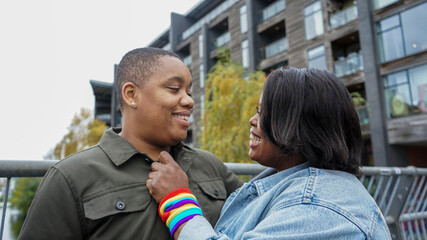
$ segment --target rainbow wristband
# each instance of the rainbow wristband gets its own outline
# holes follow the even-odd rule
[[[180,188],[182,189],[177,189],[171,192],[164,197],[160,203],[159,206],[158,212],[163,221],[165,222],[170,231],[172,236],[175,232],[178,227],[195,216],[199,215],[203,216],[200,206],[197,201],[196,197],[192,194],[190,190],[185,188]]]

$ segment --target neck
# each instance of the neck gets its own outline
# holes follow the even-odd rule
[[[157,161],[159,160],[159,156],[162,151],[166,151],[169,152],[171,147],[167,146],[159,146],[147,143],[133,134],[131,134],[127,131],[124,131],[124,127],[119,134],[119,135],[129,142],[136,150],[149,156],[153,161]]]

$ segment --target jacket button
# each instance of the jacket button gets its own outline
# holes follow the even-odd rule
[[[218,197],[219,194],[217,190],[215,189],[214,191],[214,195]]]
[[[116,208],[119,210],[123,210],[125,207],[125,203],[122,201],[118,201],[116,204]]]

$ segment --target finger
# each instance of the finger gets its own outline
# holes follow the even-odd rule
[[[150,192],[151,194],[152,188],[151,183],[152,185],[152,179],[147,179],[146,181],[146,185]]]
[[[152,180],[156,177],[157,173],[158,172],[150,172],[148,175],[148,179]]]
[[[151,168],[153,172],[158,171],[163,167],[164,167],[164,164],[163,164],[159,162],[154,162],[151,164]]]
[[[159,156],[159,161],[164,164],[179,165],[176,162],[168,152],[164,151],[162,151]]]

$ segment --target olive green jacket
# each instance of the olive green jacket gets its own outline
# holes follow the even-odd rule
[[[43,179],[30,208],[18,239],[154,239],[171,239],[169,231],[157,213],[158,205],[150,195],[145,183],[148,175],[151,170],[149,157],[139,152],[128,142],[117,134],[121,129],[108,129],[97,145],[70,156],[51,167]],[[218,219],[223,205],[227,197],[242,184],[234,174],[227,169],[225,165],[212,154],[202,150],[192,148],[181,143],[171,149],[172,156],[186,173],[189,179],[190,189],[197,198],[208,221],[214,225]]]

